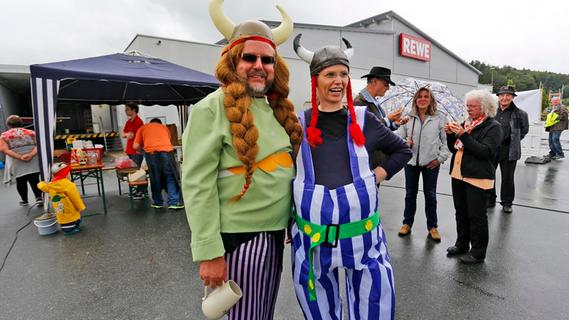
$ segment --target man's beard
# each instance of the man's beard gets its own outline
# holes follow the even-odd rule
[[[260,76],[264,77],[265,81],[265,84],[254,84],[252,85],[247,82],[247,87],[249,95],[257,97],[263,96],[269,91],[273,84],[273,80],[269,80],[266,73],[262,71],[253,71],[248,74],[248,76]]]
[[[270,87],[271,86],[265,85],[252,85],[254,86],[248,85],[248,91],[249,95],[259,97],[259,96],[263,96],[269,91]]]

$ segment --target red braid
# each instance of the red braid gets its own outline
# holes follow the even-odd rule
[[[316,86],[317,76],[313,75],[311,78],[311,83],[312,95],[311,99],[312,109],[310,125],[306,130],[307,135],[307,139],[310,145],[314,147],[318,146],[318,145],[322,144],[321,130],[316,127],[317,122],[318,118],[318,110],[316,92]]]
[[[363,134],[362,130],[358,124],[357,119],[354,108],[353,101],[351,83],[351,79],[348,79],[347,90],[347,99],[349,115],[351,120],[351,124],[349,126],[349,132],[355,144],[362,147],[365,143],[365,137]]]

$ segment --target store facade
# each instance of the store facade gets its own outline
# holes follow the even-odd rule
[[[458,96],[463,96],[467,91],[478,88],[478,79],[480,72],[432,38],[394,12],[390,11],[344,26],[330,26],[311,24],[295,23],[293,36],[302,33],[302,43],[304,47],[314,50],[324,45],[330,44],[343,45],[341,38],[349,39],[356,52],[350,63],[355,91],[365,85],[363,81],[356,81],[372,67],[377,65],[391,68],[394,82],[410,77],[422,80],[441,82],[446,85]],[[223,42],[212,44],[186,41],[146,35],[137,35],[124,51],[135,50],[213,75]],[[297,107],[305,104],[310,96],[308,66],[293,53],[292,37],[279,47],[279,52],[287,61],[290,71],[290,96]],[[277,26],[279,22],[265,21],[268,25]]]

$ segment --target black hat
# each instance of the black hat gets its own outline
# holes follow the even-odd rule
[[[391,79],[391,70],[387,68],[377,66],[373,66],[369,73],[361,77],[362,78],[377,78],[385,80],[390,84],[392,85],[396,85]]]
[[[496,94],[496,95],[505,94],[510,94],[514,96],[516,96],[514,87],[510,86],[501,86]]]

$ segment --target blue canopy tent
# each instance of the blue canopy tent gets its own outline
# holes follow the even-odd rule
[[[41,175],[44,180],[48,179],[53,156],[56,109],[58,101],[74,101],[95,104],[121,104],[127,101],[132,101],[149,105],[172,105],[185,106],[196,102],[219,87],[219,83],[213,76],[156,58],[144,56],[136,52],[128,52],[75,60],[35,65],[30,65],[31,77],[31,89],[34,119]],[[186,108],[179,108],[184,123]]]

